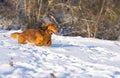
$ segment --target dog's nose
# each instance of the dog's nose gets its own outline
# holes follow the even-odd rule
[[[59,30],[57,29],[56,33],[59,33]]]

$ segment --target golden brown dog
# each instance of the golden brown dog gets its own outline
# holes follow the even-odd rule
[[[30,29],[26,30],[21,33],[16,32],[11,34],[11,37],[14,38],[18,38],[18,43],[20,44],[24,44],[29,43],[27,42],[33,43],[38,46],[50,46],[52,43],[51,39],[51,35],[54,33],[58,33],[58,28],[54,25],[56,24],[48,22],[44,24],[41,29],[37,30],[38,29]]]

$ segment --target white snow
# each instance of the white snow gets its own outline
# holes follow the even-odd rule
[[[11,33],[15,32],[17,32],[12,30],[13,31],[0,30],[0,78],[52,78],[49,73],[53,73],[57,78],[120,78],[120,42],[114,41],[103,40],[90,38],[83,38],[79,36],[78,37],[60,36],[56,35],[52,35],[52,40],[53,42],[51,47],[46,47],[44,46],[40,47],[36,46],[33,44],[19,44],[17,43],[17,39],[12,39],[10,36]],[[20,32],[21,31],[16,31],[18,32]]]

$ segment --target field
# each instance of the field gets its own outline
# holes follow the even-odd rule
[[[12,33],[17,31],[10,30],[12,31],[3,30],[0,30],[0,78],[52,78],[51,75],[51,74],[58,78],[120,78],[120,42],[114,41],[103,40],[91,38],[84,38],[79,36],[75,37],[63,36],[53,34],[52,36],[52,40],[53,42],[51,47],[44,47],[46,46],[39,47],[32,44],[31,43],[23,45],[24,44],[18,44],[16,39],[12,39],[10,36],[11,32]],[[20,32],[20,29],[19,31],[16,32]]]

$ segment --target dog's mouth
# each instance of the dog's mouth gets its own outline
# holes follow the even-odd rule
[[[57,32],[51,30],[51,34],[54,34],[52,33],[56,34]]]
[[[48,33],[53,34],[53,33],[56,34],[58,33],[58,31],[54,31],[52,30]]]

